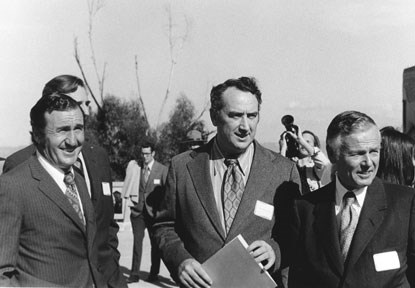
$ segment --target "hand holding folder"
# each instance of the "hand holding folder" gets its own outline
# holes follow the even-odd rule
[[[210,258],[202,264],[203,269],[205,270],[213,281],[212,288],[254,288],[258,287],[265,288],[275,288],[277,285],[267,271],[263,267],[262,265],[257,263],[247,250],[248,245],[242,236],[243,235],[239,235],[230,242]]]

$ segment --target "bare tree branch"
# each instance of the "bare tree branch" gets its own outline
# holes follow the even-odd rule
[[[80,60],[78,49],[78,44],[76,36],[74,39],[74,56],[78,66],[81,72],[84,82],[84,83],[88,90],[90,94],[97,106],[100,111],[102,111],[102,108],[98,102],[87,80],[81,63]]]
[[[105,70],[106,62],[104,65],[103,72],[101,76],[99,75],[96,58],[95,51],[93,43],[93,22],[94,18],[100,9],[104,6],[103,1],[95,0],[89,0],[87,1],[88,7],[89,21],[88,30],[88,35],[91,52],[91,58],[98,83],[101,99],[103,102],[104,89],[103,91],[105,75]]]
[[[144,103],[142,98],[142,94],[140,84],[138,70],[138,64],[137,55],[135,55],[135,64],[136,80],[137,84],[138,94],[139,103],[141,111],[140,111],[143,116],[146,123],[149,124],[145,108]]]
[[[203,108],[201,112],[197,118],[196,118],[190,123],[189,128],[193,126],[196,122],[200,120],[206,111],[208,111],[210,104],[209,98],[211,85],[208,81],[207,85],[207,89],[206,87],[207,92],[205,98],[205,103]]]
[[[158,130],[159,125],[163,114],[163,111],[169,96],[176,63],[177,63],[177,58],[179,53],[182,49],[185,42],[188,36],[189,30],[189,23],[188,18],[184,16],[185,21],[184,30],[184,34],[176,37],[174,32],[173,17],[172,18],[171,2],[169,2],[169,6],[167,7],[168,17],[168,29],[169,39],[170,61],[170,67],[168,80],[165,94],[159,113],[157,120],[156,130]]]

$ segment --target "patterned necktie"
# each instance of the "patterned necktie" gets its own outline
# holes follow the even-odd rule
[[[150,168],[147,166],[145,166],[144,169],[144,176],[143,174],[144,178],[144,183],[146,184],[148,180],[150,172]]]
[[[224,210],[224,216],[225,220],[226,232],[228,233],[232,224],[243,194],[244,190],[244,184],[243,177],[241,172],[238,168],[238,159],[225,159],[225,163],[227,166],[227,170],[225,174],[224,187],[223,185],[224,197],[224,204],[223,202]]]
[[[355,193],[349,191],[344,195],[343,200],[344,205],[341,211],[340,232],[340,247],[342,256],[344,261],[346,261],[350,245],[352,241],[353,235],[358,222],[358,215],[356,211],[352,206],[356,199]]]
[[[84,174],[83,166],[81,161],[80,158],[77,158],[76,162],[74,164],[73,169],[74,169],[83,177],[85,177]]]
[[[73,173],[69,171],[69,172],[65,173],[64,180],[65,185],[66,184],[67,188],[65,192],[65,194],[71,205],[74,209],[75,211],[78,215],[81,220],[81,221],[85,226],[85,222],[83,214],[82,215],[81,205],[78,194],[75,182]]]

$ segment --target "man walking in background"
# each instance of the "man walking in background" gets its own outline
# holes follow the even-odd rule
[[[211,92],[211,106],[210,115],[212,122],[217,128],[217,134],[210,142],[195,150],[182,153],[172,159],[166,186],[166,192],[154,225],[156,239],[162,251],[163,259],[174,280],[184,287],[208,287],[213,283],[201,264],[239,234],[245,238],[249,245],[248,250],[257,262],[262,262],[267,270],[274,271],[280,267],[280,252],[275,233],[279,216],[279,196],[282,192],[298,196],[300,181],[298,172],[294,163],[278,154],[263,147],[255,140],[256,129],[260,118],[261,93],[254,78],[242,77],[238,79],[231,79],[214,87]]]
[[[104,275],[106,283],[110,287],[127,287],[126,281],[120,270],[119,264],[120,254],[118,250],[118,239],[117,235],[119,228],[118,224],[114,221],[114,212],[113,207],[111,170],[107,152],[102,148],[85,142],[81,153],[80,153],[75,166],[85,180],[92,203],[94,207],[97,227],[96,236],[96,244],[98,248],[98,259],[100,272]],[[80,78],[70,75],[60,75],[50,80],[45,86],[42,93],[42,98],[55,92],[66,94],[76,101],[81,108],[86,118],[89,114],[89,103],[88,94],[85,86],[83,82]],[[3,168],[3,173],[6,173],[29,158],[35,153],[35,147],[32,145],[18,151],[7,158]]]
[[[132,266],[130,276],[127,281],[128,283],[139,282],[139,273],[142,255],[142,250],[144,234],[146,227],[149,234],[151,243],[151,268],[147,281],[152,282],[157,281],[160,268],[160,253],[158,247],[155,242],[152,227],[161,200],[164,195],[165,184],[168,170],[167,167],[154,160],[155,152],[153,143],[147,142],[141,146],[142,167],[140,172],[138,198],[131,210],[131,221],[134,238]],[[131,198],[133,202],[135,198]]]

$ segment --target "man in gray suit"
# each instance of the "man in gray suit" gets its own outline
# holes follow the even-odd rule
[[[23,163],[0,177],[0,286],[36,286],[49,287],[53,286],[76,287],[107,287],[101,275],[98,271],[97,248],[94,244],[96,229],[94,209],[83,177],[74,170],[73,166],[81,150],[84,139],[84,116],[76,101],[66,95],[57,93],[46,97],[42,97],[31,110],[32,140],[36,147],[36,153]]]
[[[160,253],[158,248],[154,241],[153,232],[151,228],[162,197],[164,193],[165,184],[168,170],[167,167],[158,162],[154,159],[155,153],[155,148],[153,143],[147,142],[141,146],[141,155],[143,164],[141,168],[139,180],[138,202],[133,201],[137,198],[131,198],[134,204],[131,208],[131,215],[130,215],[134,238],[132,266],[130,276],[127,280],[128,283],[138,282],[140,278],[138,274],[139,273],[142,254],[142,247],[145,229],[147,228],[150,237],[151,245],[151,266],[150,273],[147,279],[148,282],[153,282],[157,280],[160,267]]]
[[[162,252],[162,257],[174,280],[184,287],[209,287],[213,282],[200,265],[240,233],[249,244],[248,250],[256,261],[264,264],[264,268],[273,273],[280,266],[280,250],[275,238],[280,211],[278,206],[281,193],[295,195],[299,193],[299,175],[294,163],[278,154],[263,147],[254,139],[259,118],[261,95],[254,78],[242,77],[238,79],[231,79],[214,87],[211,92],[211,106],[210,115],[212,122],[217,128],[217,135],[207,144],[195,150],[182,153],[172,159],[166,186],[166,192],[154,225],[155,235]]]

